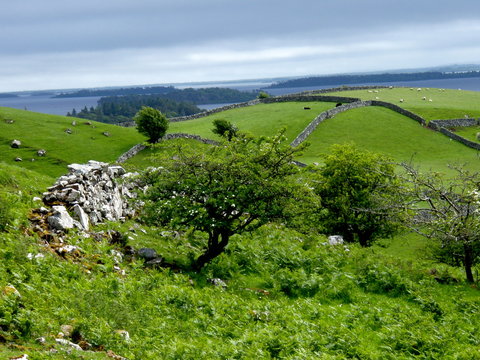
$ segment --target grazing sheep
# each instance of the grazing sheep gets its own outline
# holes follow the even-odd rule
[[[400,103],[403,103],[404,101],[403,97],[402,99],[399,100]]]
[[[423,98],[422,96],[422,100],[426,100],[426,99],[425,95]]]
[[[422,89],[421,88],[417,88],[417,91],[421,91]]]
[[[379,97],[375,97],[375,100],[379,100]]]
[[[434,101],[430,98],[427,100],[430,102]]]

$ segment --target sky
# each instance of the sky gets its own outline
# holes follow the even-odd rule
[[[28,90],[57,89],[231,80],[378,71],[456,64],[480,64],[480,1],[467,0],[183,0],[17,0],[1,2],[0,11],[0,92]]]

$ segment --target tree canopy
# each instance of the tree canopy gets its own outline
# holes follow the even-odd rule
[[[393,234],[397,228],[397,220],[402,208],[395,205],[402,203],[397,200],[398,181],[395,175],[394,165],[388,157],[378,154],[360,150],[354,146],[348,145],[333,145],[331,154],[325,157],[324,165],[320,167],[316,181],[315,190],[321,199],[320,222],[326,232],[333,234],[342,235],[345,240],[350,242],[357,241],[363,246],[369,246],[376,238]]]
[[[137,130],[142,134],[148,137],[148,142],[152,143],[156,142],[164,136],[169,125],[168,120],[159,110],[149,107],[142,107],[140,111],[135,115],[134,119],[137,125]]]
[[[178,148],[174,157],[162,159],[162,167],[145,173],[144,178],[149,187],[145,197],[144,220],[150,223],[167,225],[177,228],[191,228],[208,234],[208,241],[202,254],[195,260],[193,267],[197,270],[223,252],[231,236],[255,229],[268,222],[279,219],[286,219],[293,214],[289,210],[294,202],[301,202],[309,193],[309,189],[292,176],[300,171],[292,162],[294,154],[301,150],[282,145],[283,133],[270,139],[266,138],[255,139],[243,135],[217,146],[212,147],[205,153],[195,152],[183,147]]]

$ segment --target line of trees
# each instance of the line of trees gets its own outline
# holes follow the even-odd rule
[[[66,115],[71,116],[108,123],[118,123],[131,121],[136,113],[144,106],[151,107],[159,110],[168,117],[185,116],[201,112],[202,110],[195,105],[200,104],[235,103],[248,101],[257,97],[258,92],[244,92],[233,89],[223,88],[204,88],[198,89],[188,88],[183,90],[171,88],[166,88],[165,92],[161,94],[133,94],[121,96],[109,96],[100,98],[96,107],[84,108],[79,111],[74,109]]]
[[[352,75],[340,75],[322,76],[308,77],[297,79],[293,79],[273,84],[268,88],[283,88],[298,87],[321,86],[329,86],[351,84],[378,83],[387,82],[412,81],[429,80],[444,79],[463,78],[480,77],[480,71],[469,71],[467,72],[430,72],[408,73],[392,73],[374,74]]]
[[[157,109],[168,117],[185,116],[201,112],[202,110],[192,103],[186,102],[178,102],[154,96],[149,96],[134,95],[130,96],[118,97],[101,98],[96,107],[84,108],[78,112],[74,109],[66,115],[107,123],[119,123],[132,121],[134,116],[142,107],[147,106]]]

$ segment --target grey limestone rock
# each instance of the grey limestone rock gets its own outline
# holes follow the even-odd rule
[[[69,214],[64,206],[53,206],[53,215],[49,216],[48,221],[49,225],[55,229],[60,230],[66,230],[74,228],[74,220]]]

